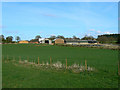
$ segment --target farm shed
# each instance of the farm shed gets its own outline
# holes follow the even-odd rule
[[[39,40],[39,43],[44,43],[44,38],[39,38],[38,42]]]
[[[95,44],[99,43],[95,40],[88,40],[88,43]]]
[[[57,38],[59,39],[55,39],[55,44],[64,44],[64,39],[63,39]]]
[[[79,43],[82,44],[89,44],[88,41],[89,40],[80,40]]]
[[[51,44],[52,42],[53,41],[46,38],[39,38],[39,42],[42,43]]]
[[[79,40],[70,39],[66,39],[65,42],[67,44],[78,44],[79,42]]]
[[[23,41],[19,41],[19,43],[29,43],[29,41],[25,40],[21,40]]]
[[[67,44],[97,44],[97,41],[95,40],[80,40],[70,39],[66,39],[65,42]]]

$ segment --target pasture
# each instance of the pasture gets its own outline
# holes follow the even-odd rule
[[[2,71],[3,84],[3,88],[118,88],[118,62],[118,51],[116,50],[100,49],[96,48],[76,47],[72,47],[56,46],[48,45],[30,44],[4,44],[6,45],[2,45],[2,55],[3,55],[5,61],[8,57],[10,61],[11,60],[15,59],[17,62],[21,56],[21,60],[29,60],[29,62],[34,62],[32,61],[38,62],[38,56],[39,58],[39,63],[45,62],[50,62],[50,56],[52,59],[52,63],[59,61],[63,63],[65,63],[66,57],[68,65],[71,65],[75,63],[84,65],[86,59],[88,66],[94,67],[97,70],[89,73],[87,72],[82,72],[77,74],[67,71],[54,71],[49,69],[47,70],[41,69],[37,69],[30,66],[25,67],[21,65],[16,65],[11,62],[7,63],[3,62]]]

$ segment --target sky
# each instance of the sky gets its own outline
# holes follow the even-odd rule
[[[66,37],[71,37],[74,35],[80,38],[84,37],[86,35],[93,35],[96,39],[98,35],[107,34],[118,33],[118,3],[116,2],[3,2],[2,5],[2,24],[0,27],[1,29],[2,27],[2,33],[5,37],[9,36],[13,36],[15,40],[16,35],[17,36],[20,36],[21,40],[29,40],[34,39],[36,35],[40,35],[41,37],[46,38],[50,37],[52,35],[62,35]]]

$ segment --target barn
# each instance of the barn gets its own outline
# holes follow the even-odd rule
[[[48,44],[52,44],[52,40],[50,40],[46,38],[39,38],[39,42],[42,43]]]
[[[55,44],[64,44],[64,39],[63,39],[57,38],[59,39],[55,39]]]
[[[19,41],[19,43],[29,43],[29,41],[25,40],[21,40],[23,41]]]

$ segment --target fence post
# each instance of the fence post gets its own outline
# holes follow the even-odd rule
[[[85,70],[87,70],[87,61],[85,59]]]
[[[67,57],[66,59],[66,70],[67,68]]]
[[[38,65],[39,63],[39,55],[38,57]]]

